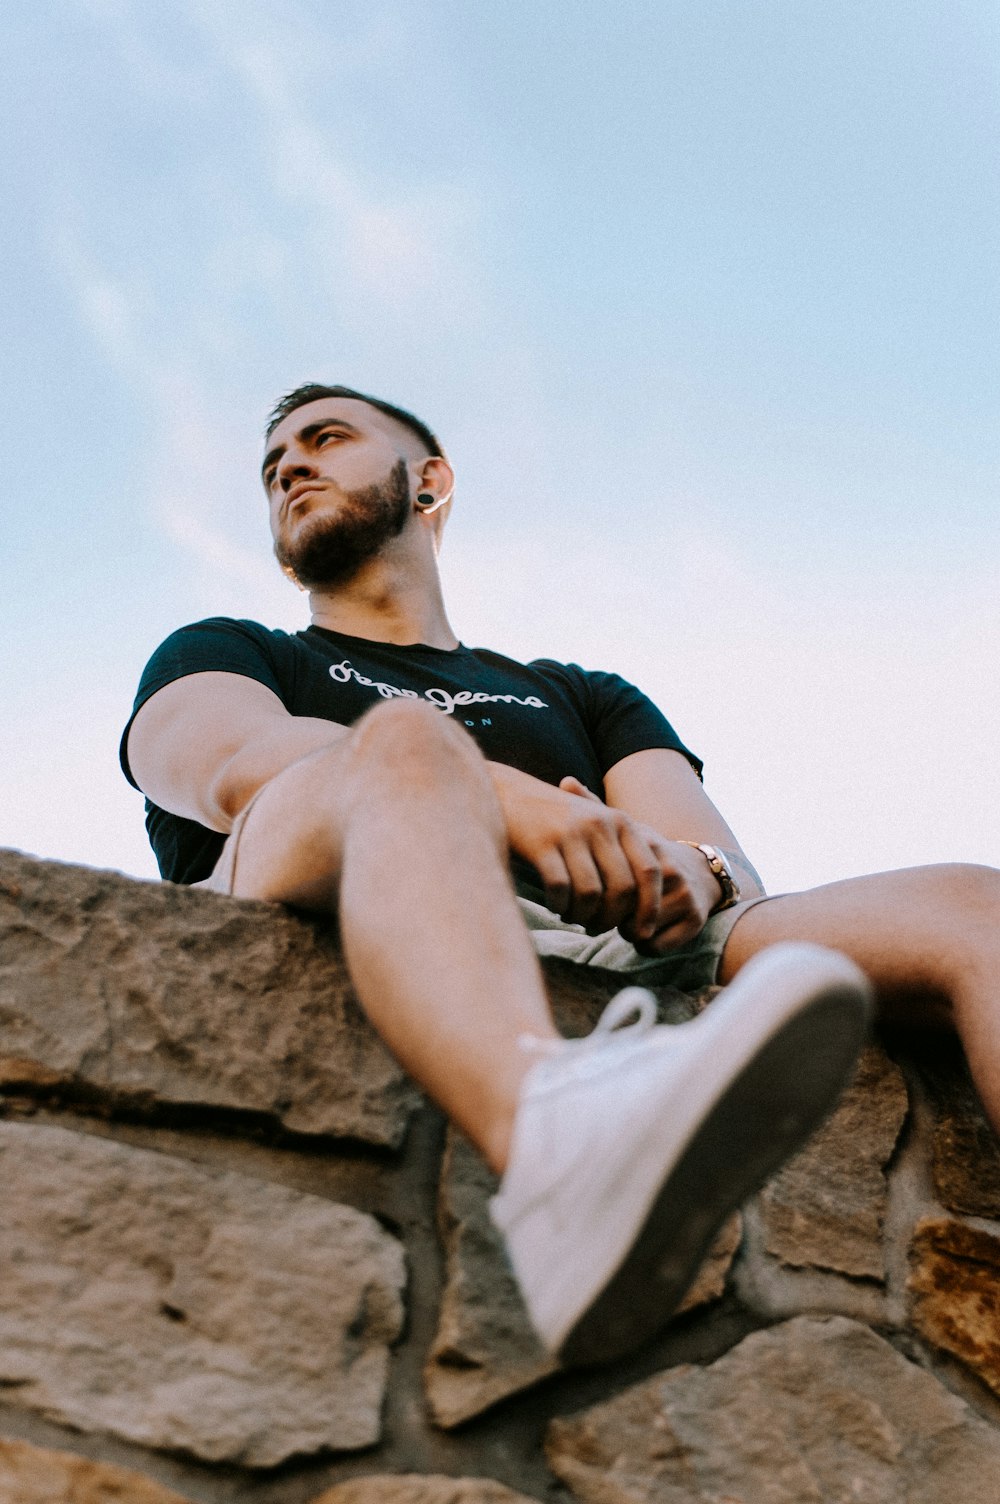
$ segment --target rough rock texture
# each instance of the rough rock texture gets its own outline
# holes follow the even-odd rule
[[[554,957],[544,958],[542,965],[550,1002],[557,1025],[565,1037],[577,1037],[590,1032],[608,1001],[629,982],[629,977],[601,969],[582,966]],[[671,987],[656,987],[647,979],[643,983],[658,998],[658,1021],[674,1024],[689,1020],[719,989],[711,988],[695,996],[682,993]]]
[[[0,1441],[0,1504],[191,1504],[190,1499],[165,1488],[133,1471],[93,1461],[71,1453],[46,1450],[19,1441]]]
[[[418,1095],[363,1018],[353,997],[332,927],[295,918],[282,909],[56,863],[39,863],[14,852],[0,850],[0,1083],[49,1088],[59,1085],[75,1093],[135,1107],[164,1103],[265,1113],[295,1132],[353,1137],[375,1144],[398,1145]]]
[[[438,1224],[446,1256],[446,1284],[437,1332],[425,1370],[425,1394],[435,1422],[444,1427],[455,1426],[556,1371],[558,1365],[543,1351],[531,1329],[486,1204],[498,1182],[460,1133],[449,1132],[438,1202]],[[605,1005],[622,984],[620,976],[550,958],[544,965],[548,992],[556,1022],[567,1037],[589,1033]],[[681,1310],[718,1298],[741,1235],[739,1218],[734,1218],[721,1233]],[[661,1019],[675,1024],[693,1016],[697,1003],[672,989],[659,989]]]
[[[917,1330],[936,1346],[955,1355],[1000,1396],[1000,1237],[949,1219],[926,1219],[917,1226],[911,1252],[912,1270],[908,1285],[911,1296],[911,1319]]]
[[[742,1217],[736,1212],[722,1227],[713,1243],[697,1276],[677,1310],[676,1315],[682,1315],[721,1297],[724,1291],[727,1276],[741,1242],[742,1234]]]
[[[632,1388],[576,1418],[551,1424],[548,1452],[551,1466],[584,1504],[811,1504],[986,1504],[997,1497],[1000,1435],[932,1376],[908,1361],[868,1328],[842,1318],[816,1320],[800,1317],[773,1329],[753,1334],[706,1369],[683,1365]]]
[[[939,1057],[935,1067],[925,1071],[935,1104],[935,1127],[933,1145],[933,1165],[935,1189],[939,1200],[951,1211],[990,1218],[1000,1218],[1000,1144],[986,1118],[964,1060],[945,1046],[945,1069]]]
[[[886,1167],[909,1109],[907,1093],[901,1071],[878,1047],[866,1049],[855,1077],[829,1120],[766,1187],[759,1198],[767,1250],[793,1267],[811,1266],[855,1276],[883,1279],[885,1261],[881,1238],[887,1195]]]
[[[439,1225],[446,1252],[447,1274],[438,1329],[425,1372],[425,1388],[431,1412],[438,1425],[452,1427],[557,1370],[558,1365],[541,1347],[530,1326],[498,1234],[489,1217],[487,1204],[498,1182],[463,1136],[450,1130],[442,1177],[439,1204]],[[724,1226],[679,1311],[688,1311],[720,1296],[742,1232],[738,1214]]]
[[[551,1461],[578,1503],[724,1504],[994,1504],[1000,1497],[1000,1157],[958,1052],[939,1036],[896,1036],[893,1047],[918,1090],[902,1150],[894,1149],[907,1105],[899,1072],[874,1049],[831,1124],[748,1207],[748,1237],[735,1218],[688,1299],[689,1314],[666,1325],[655,1346],[601,1369],[556,1371],[532,1338],[486,1209],[494,1178],[401,1075],[355,1007],[333,930],[283,910],[0,853],[0,1438],[0,1504],[553,1504],[572,1495],[547,1468],[539,1441],[551,1417],[592,1409],[550,1427]],[[550,958],[542,966],[559,1027],[569,1036],[587,1033],[623,978]],[[678,1023],[707,1002],[660,989],[660,1017]],[[410,1275],[402,1322],[403,1248]]]
[[[57,1128],[0,1122],[0,1268],[0,1383],[7,1401],[86,1431],[104,1430],[149,1446],[182,1450],[201,1458],[269,1467],[296,1453],[367,1446],[378,1439],[390,1344],[402,1327],[403,1249],[371,1218],[353,1209],[241,1175],[209,1171],[184,1161]]]
[[[543,1351],[528,1322],[519,1293],[504,1254],[501,1240],[488,1215],[487,1203],[498,1181],[461,1134],[449,1130],[438,1208],[439,1225],[446,1252],[446,1284],[441,1305],[438,1328],[425,1372],[425,1391],[432,1415],[439,1425],[454,1426],[556,1370],[558,1364]]]
[[[360,1478],[334,1486],[309,1504],[538,1504],[524,1495],[486,1478],[454,1478],[437,1475],[411,1475],[403,1475]]]

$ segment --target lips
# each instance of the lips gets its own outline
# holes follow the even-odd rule
[[[288,515],[298,503],[302,499],[309,494],[318,492],[322,487],[322,483],[317,481],[301,482],[293,486],[286,495],[283,507],[284,514]]]

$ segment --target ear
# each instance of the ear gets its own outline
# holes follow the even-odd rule
[[[423,515],[434,515],[438,521],[443,521],[443,514],[451,500],[454,487],[454,474],[449,462],[443,457],[432,456],[421,462],[415,469],[416,494],[429,494],[435,497],[435,504],[431,506],[423,506],[418,509]]]

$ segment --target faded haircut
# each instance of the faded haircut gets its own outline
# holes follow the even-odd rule
[[[293,411],[309,403],[326,398],[352,399],[364,402],[402,424],[418,437],[431,456],[444,457],[444,451],[434,432],[420,419],[410,412],[386,401],[341,385],[325,385],[317,383],[305,383],[282,397],[269,415],[265,432],[265,442],[279,423]]]

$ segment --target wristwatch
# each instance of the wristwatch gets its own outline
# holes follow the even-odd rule
[[[722,891],[721,901],[716,904],[710,912],[714,914],[733,906],[740,901],[741,895],[739,884],[725,855],[714,845],[681,840],[681,844],[686,844],[702,852],[708,861],[711,871],[716,878]]]

